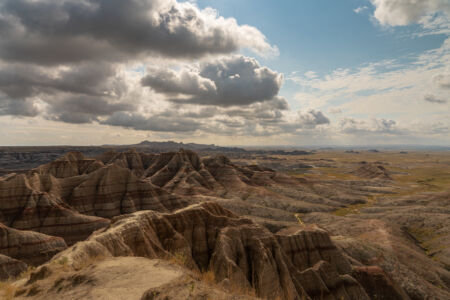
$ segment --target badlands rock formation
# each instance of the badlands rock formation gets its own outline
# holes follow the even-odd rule
[[[131,272],[126,263],[135,264],[134,258],[145,257],[148,271],[156,271],[153,260],[162,259],[177,262],[182,277],[167,271],[174,266],[163,267],[161,272],[171,273],[168,279],[153,284],[141,284],[135,299],[161,299],[183,295],[188,299],[195,293],[204,293],[216,299],[232,299],[234,291],[254,291],[254,296],[271,299],[419,299],[429,294],[443,300],[449,294],[436,286],[446,287],[450,283],[448,272],[437,262],[425,271],[413,266],[413,261],[424,261],[428,258],[401,226],[391,224],[389,218],[403,220],[400,216],[390,212],[392,205],[376,209],[384,212],[386,220],[365,220],[363,215],[354,218],[354,223],[329,213],[349,205],[365,205],[370,197],[388,195],[392,191],[384,185],[387,177],[370,175],[368,180],[347,181],[295,178],[261,166],[235,164],[222,155],[202,159],[192,151],[181,150],[177,152],[150,154],[133,151],[104,153],[95,158],[87,158],[76,152],[71,152],[52,162],[21,174],[9,174],[0,178],[0,278],[17,276],[29,266],[37,266],[49,260],[57,253],[56,257],[33,273],[27,284],[16,283],[17,295],[45,299],[46,294],[59,299],[75,295],[73,300],[94,295],[100,290],[112,290],[107,282],[115,282],[113,277],[100,278],[102,272]],[[446,263],[447,250],[433,236],[427,240],[436,258]],[[322,224],[328,232],[314,226],[297,226],[299,221]],[[209,273],[214,279],[206,285],[198,280]],[[438,226],[439,219],[430,222],[425,215],[421,220],[429,226]],[[89,261],[96,273],[90,277],[85,263]],[[70,277],[60,277],[65,266],[69,268]],[[107,292],[105,298],[112,299],[114,292]],[[363,168],[361,177],[370,171]],[[412,222],[404,220],[404,227]],[[189,288],[192,283],[199,289]],[[420,211],[430,212],[421,206]]]
[[[30,265],[38,265],[43,263],[53,257],[57,253],[67,248],[65,241],[59,237],[55,237],[36,232],[19,230],[10,228],[0,223],[0,253],[15,259],[18,259]]]
[[[188,268],[201,272],[212,271],[216,281],[223,286],[236,286],[242,289],[255,289],[257,296],[268,299],[369,299],[361,285],[351,276],[351,266],[331,241],[327,233],[319,229],[299,229],[294,232],[274,235],[267,230],[248,219],[240,218],[212,201],[187,207],[169,214],[146,211],[114,217],[109,227],[95,233],[88,239],[59,254],[53,261],[66,260],[74,269],[81,269],[84,263],[99,257],[107,258],[112,257],[135,256],[151,258],[171,258],[180,260]],[[45,281],[41,284],[37,281],[37,294],[43,295],[49,293],[40,286],[46,286],[45,279],[50,273],[53,263],[51,262],[36,271],[35,274],[46,273],[42,275],[30,275]],[[25,284],[20,293],[28,294],[33,287]]]
[[[386,168],[381,165],[370,163],[363,162],[361,167],[360,167],[352,173],[360,177],[370,179],[391,180],[393,180],[392,179],[389,173],[386,169]]]
[[[27,270],[27,265],[23,262],[22,261],[11,258],[11,257],[0,254],[0,280],[7,280],[11,278],[14,278],[18,276]]]

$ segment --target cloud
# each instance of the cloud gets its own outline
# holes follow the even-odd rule
[[[184,118],[181,116],[172,114],[168,115],[163,114],[146,116],[136,112],[118,112],[101,122],[101,124],[108,125],[117,126],[139,130],[162,132],[190,132],[198,130],[202,125],[198,122],[189,118]]]
[[[408,25],[412,23],[418,23],[422,18],[440,11],[442,11],[447,14],[450,14],[450,2],[447,0],[419,0],[421,1],[413,0],[370,0],[375,7],[374,17],[383,25],[396,26]]]
[[[340,114],[342,113],[342,109],[334,107],[330,107],[332,108],[329,108],[328,112],[331,114]]]
[[[447,100],[441,99],[436,97],[435,95],[431,94],[427,94],[424,96],[424,100],[431,103],[442,104],[448,103],[447,102]]]
[[[186,103],[206,105],[215,105],[225,107],[236,105],[248,105],[254,103],[272,100],[278,93],[282,83],[282,75],[269,69],[270,68],[260,66],[256,60],[248,57],[240,56],[231,56],[205,62],[201,64],[198,70],[188,70],[184,69],[179,71],[160,69],[150,69],[147,75],[141,81],[144,86],[149,86],[157,92],[164,94],[173,102],[186,104]]]
[[[71,0],[54,1],[50,0],[4,0],[0,5],[0,57],[5,60],[50,65],[88,61],[125,61],[153,54],[177,58],[196,58],[211,54],[230,53],[242,48],[248,48],[260,54],[277,54],[277,48],[269,44],[263,34],[255,28],[247,25],[238,25],[235,19],[221,17],[212,9],[199,10],[195,4],[170,0],[136,0],[132,1],[112,0],[93,0],[89,1]]]
[[[434,81],[438,86],[439,87],[443,89],[450,89],[450,73],[445,73],[443,74],[439,74],[434,77]]]
[[[260,66],[250,58],[233,61],[216,58],[246,48],[261,55],[277,55],[277,48],[269,44],[263,34],[254,27],[238,24],[234,18],[222,18],[211,8],[199,9],[194,2],[190,3],[173,0],[135,0],[131,1],[115,0],[32,0],[2,0],[0,6],[0,115],[28,116],[32,117],[41,116],[48,120],[79,124],[84,123],[106,123],[119,126],[159,131],[179,130],[196,128],[202,122],[194,122],[194,116],[207,119],[216,116],[218,110],[210,107],[204,110],[183,106],[198,102],[219,106],[240,105],[250,105],[275,99],[281,84],[281,75]],[[216,81],[194,69],[183,69],[179,72],[168,68],[169,65],[181,65],[188,62],[194,65],[206,59],[210,62],[202,64],[206,73],[208,66],[231,68],[247,77],[246,83],[256,85],[254,91],[246,91],[237,83],[217,75]],[[181,95],[191,97],[176,107],[166,100],[178,101]],[[145,79],[140,80],[149,64],[159,66],[151,71]],[[153,91],[143,88],[142,84],[153,86]],[[241,88],[235,94],[229,91],[233,88]],[[207,101],[212,94],[212,103]],[[238,70],[240,62],[245,64]],[[258,108],[248,107],[250,111]]]
[[[283,97],[275,97],[274,99],[260,103],[256,103],[245,106],[222,107],[218,106],[202,106],[186,104],[180,107],[178,104],[172,104],[159,111],[154,110],[146,113],[136,112],[117,112],[105,119],[98,121],[102,124],[116,126],[138,130],[147,130],[161,132],[194,132],[198,134],[210,134],[226,136],[270,136],[274,134],[286,134],[285,127],[290,123],[286,118],[285,113],[289,112],[287,102]],[[296,127],[300,128],[299,124],[295,124]]]
[[[103,63],[82,64],[75,66],[50,68],[33,65],[28,65],[5,63],[0,63],[0,105],[9,109],[3,108],[3,114],[30,116],[36,116],[40,111],[44,113],[47,118],[72,123],[84,123],[96,120],[98,115],[104,115],[119,110],[126,110],[134,108],[131,104],[120,103],[120,98],[128,91],[125,79],[118,75],[115,66]],[[41,111],[35,108],[37,101],[43,103]]]
[[[160,69],[154,68],[148,70],[148,75],[141,79],[142,85],[152,87],[157,92],[172,95],[182,94],[193,95],[205,95],[206,97],[217,92],[217,88],[215,82],[208,78],[202,77],[199,73],[192,70],[188,70],[184,69],[179,72],[169,69]]]
[[[34,117],[38,115],[40,111],[36,104],[32,101],[22,100],[14,100],[6,98],[0,98],[0,116],[4,115],[8,115],[28,117]]]
[[[135,110],[132,104],[109,101],[108,98],[88,96],[67,96],[69,97],[54,99],[49,101],[51,104],[50,108],[47,112],[47,117],[48,119],[71,123],[91,123],[94,121],[98,121],[98,117],[103,116],[110,116],[116,112],[129,111]]]
[[[49,68],[30,65],[0,63],[0,91],[12,98],[25,98],[42,94],[53,94],[59,92],[63,92],[98,96],[110,94],[112,96],[116,96],[125,92],[125,86],[120,84],[120,80],[117,80],[115,68],[111,65],[102,63],[98,63],[82,64],[75,66],[59,68]]]
[[[307,127],[311,127],[313,128],[318,125],[328,124],[331,122],[330,121],[321,111],[317,111],[313,109],[311,110],[310,110],[305,113],[300,113],[299,111],[299,123],[303,126]]]
[[[392,134],[396,135],[404,133],[402,130],[398,128],[396,121],[389,119],[377,119],[375,118],[368,121],[364,120],[360,120],[353,118],[348,118],[348,117],[340,120],[338,128],[342,133],[357,135],[368,134]]]
[[[418,118],[432,121],[438,113],[446,114],[450,118],[449,111],[435,105],[424,105],[423,92],[434,95],[438,99],[447,99],[446,90],[447,77],[450,59],[450,39],[447,39],[440,48],[426,51],[416,56],[410,56],[406,59],[380,61],[362,65],[353,69],[338,69],[317,78],[310,78],[299,74],[289,79],[298,85],[298,92],[294,97],[304,106],[333,113],[330,109],[336,106],[350,117],[383,118],[401,116],[403,123],[410,122]]]
[[[356,14],[359,14],[367,10],[368,10],[368,6],[360,6],[353,10]]]

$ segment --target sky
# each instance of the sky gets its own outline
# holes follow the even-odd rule
[[[288,0],[282,1],[254,0],[0,0],[0,145],[88,145],[137,143],[143,140],[167,140],[240,146],[401,145],[450,145],[450,0]]]

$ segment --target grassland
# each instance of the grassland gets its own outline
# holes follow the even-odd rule
[[[305,178],[311,180],[327,180],[354,181],[369,180],[357,176],[353,173],[363,162],[381,165],[386,168],[393,180],[387,183],[395,192],[389,197],[398,197],[430,192],[440,192],[450,189],[450,152],[425,151],[384,151],[378,152],[362,151],[351,153],[337,151],[318,151],[310,155],[288,156],[272,156],[274,162],[279,163],[282,168],[287,169],[286,173],[299,178]],[[364,208],[372,206],[377,200],[377,194],[368,197],[367,203],[351,205],[334,211],[333,214],[341,216],[358,213]],[[270,161],[270,157],[255,157],[251,162],[255,164],[264,164],[264,162]],[[294,168],[297,163],[303,163],[312,166],[312,168]]]

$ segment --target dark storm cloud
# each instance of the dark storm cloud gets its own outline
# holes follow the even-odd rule
[[[3,0],[0,6],[0,32],[2,36],[0,43],[0,55],[4,60],[45,64],[71,63],[86,60],[127,60],[141,54],[158,53],[166,57],[200,57],[208,54],[229,53],[245,46],[262,52],[273,50],[259,31],[251,26],[239,26],[234,19],[225,19],[200,10],[190,3],[179,3],[174,0],[135,0],[131,1],[119,0],[40,0],[36,1],[20,0]]]
[[[171,96],[175,94],[180,94],[180,97],[170,97],[171,102],[207,105],[215,105],[225,107],[236,105],[248,105],[254,103],[272,100],[278,93],[282,83],[282,75],[275,72],[266,67],[261,67],[257,61],[251,58],[240,56],[233,56],[212,61],[201,65],[199,71],[189,71],[183,70],[178,72],[170,70],[149,70],[149,74],[142,79],[142,85],[152,87],[155,91]]]

